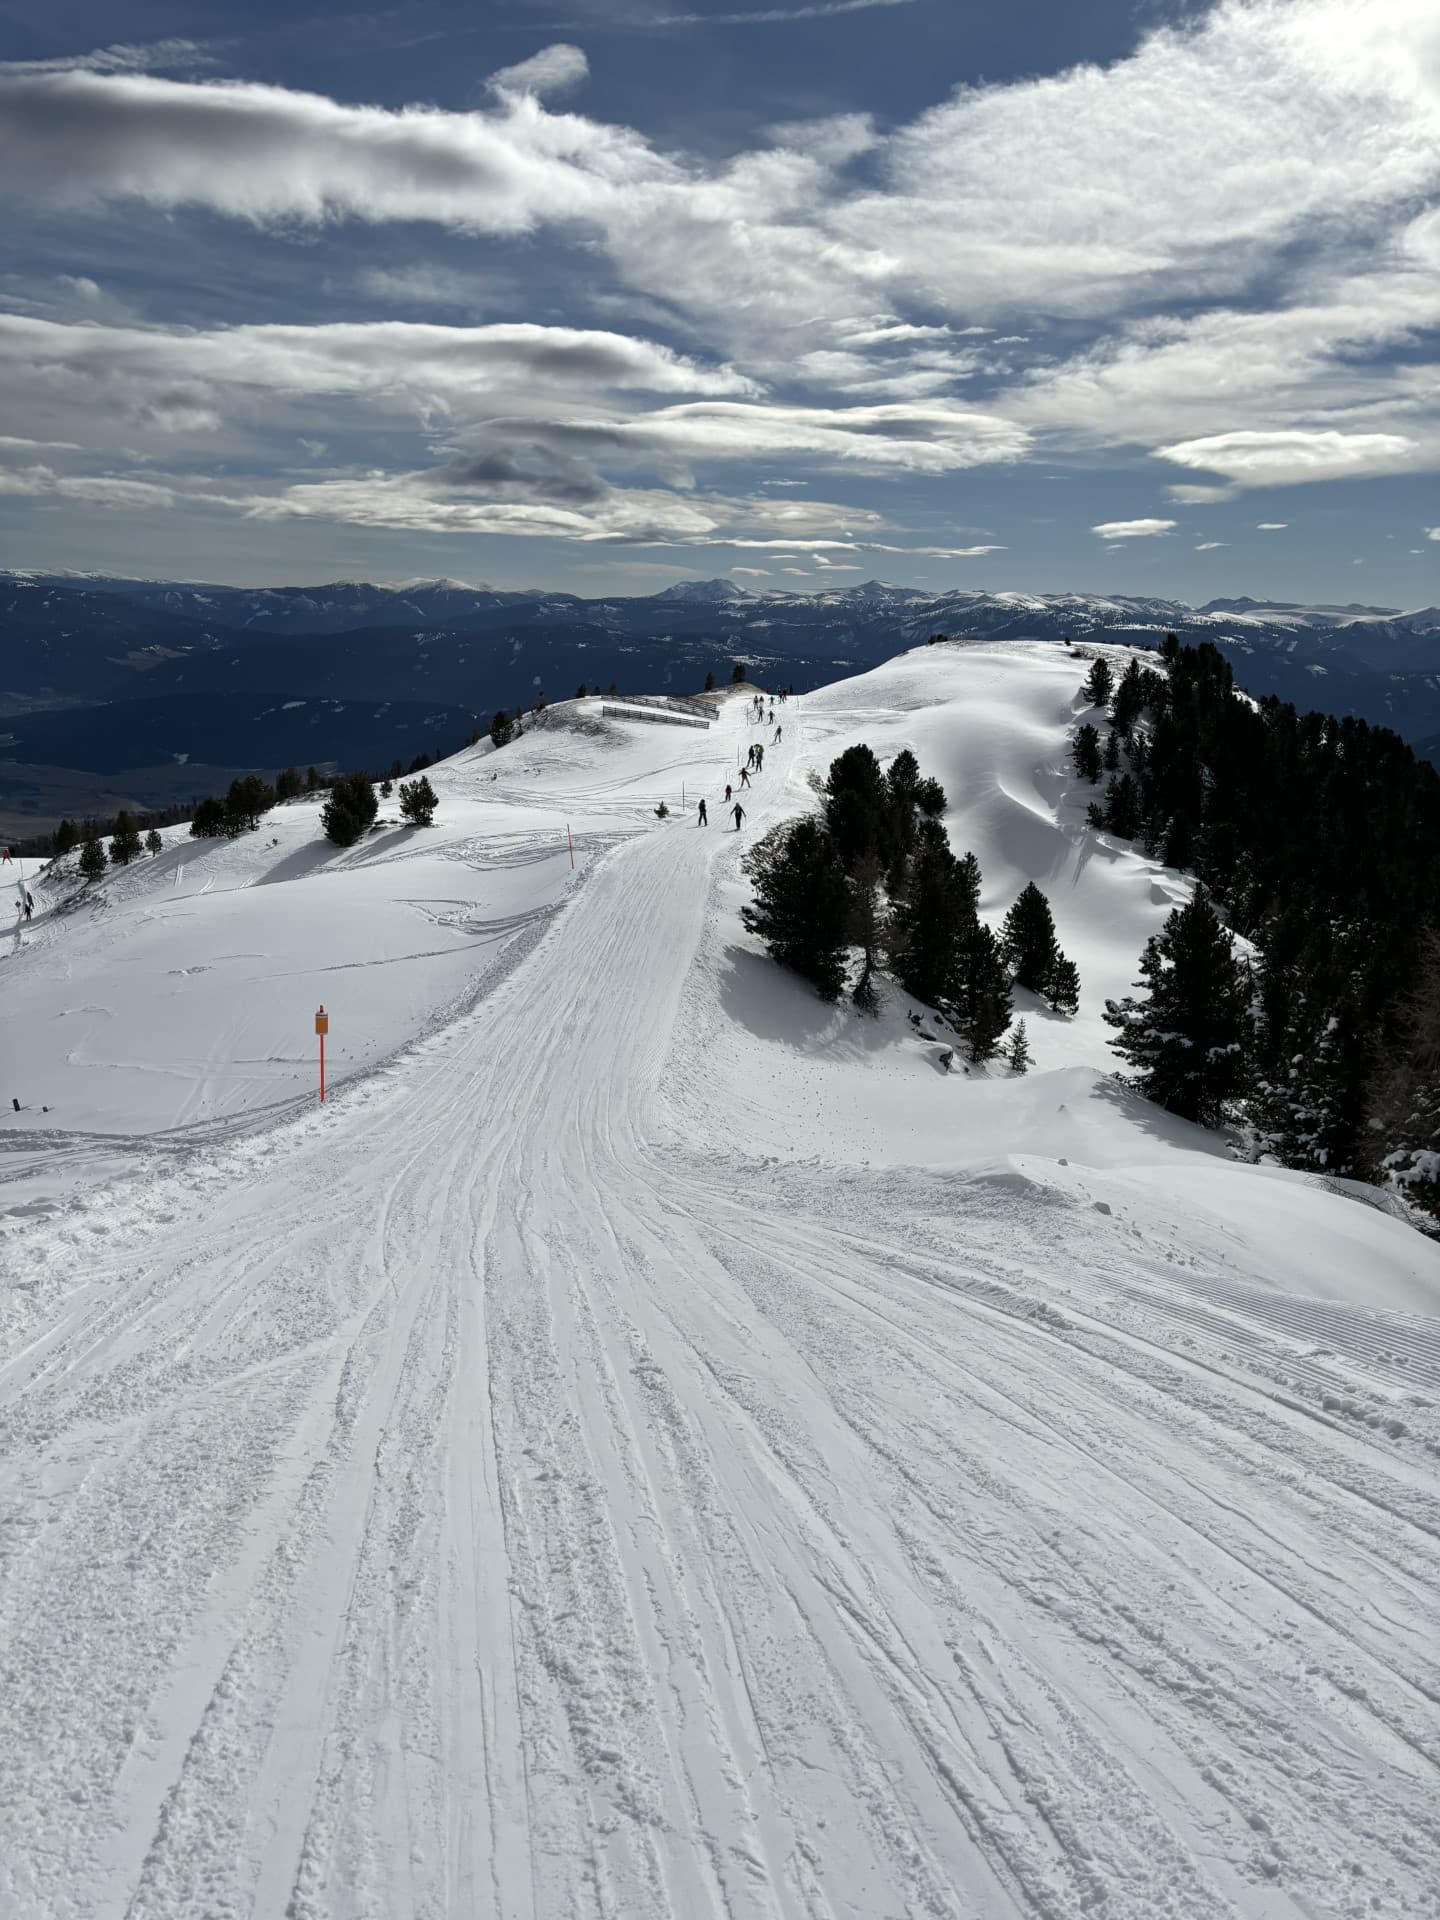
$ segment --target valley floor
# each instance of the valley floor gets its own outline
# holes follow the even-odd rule
[[[776,749],[744,834],[657,829],[614,845],[558,910],[515,935],[473,1008],[350,1084],[330,1106],[236,1138],[6,1241],[8,1334],[0,1353],[0,1911],[59,1920],[216,1916],[868,1920],[939,1917],[1440,1915],[1440,1303],[1433,1248],[1368,1208],[1129,1131],[1133,1164],[1086,1165],[1074,1152],[887,1166],[817,1161],[815,1105],[786,1151],[783,1091],[763,1090],[773,1143],[745,1128],[757,1053],[736,1067],[714,1013],[716,893],[734,885],[736,848],[782,813],[791,746]],[[1374,1262],[1380,1306],[1347,1262]]]

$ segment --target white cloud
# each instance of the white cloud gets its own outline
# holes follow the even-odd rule
[[[82,447],[76,442],[34,439],[25,437],[0,434],[0,453],[10,450],[24,451],[47,450],[82,451]]]
[[[542,49],[527,59],[493,73],[489,81],[490,88],[497,94],[529,95],[537,98],[571,89],[586,82],[589,75],[588,59],[580,48],[566,43],[556,43]]]
[[[501,296],[512,302],[519,298],[519,290],[502,283],[498,288],[485,273],[467,272],[419,260],[404,267],[368,267],[356,276],[355,287],[372,299],[396,306],[463,309],[473,312],[482,306],[496,304]]]
[[[563,434],[577,444],[695,460],[810,459],[829,466],[935,473],[1016,460],[1029,443],[1025,430],[1000,417],[967,410],[946,402],[827,408],[706,399],[652,410],[623,422],[567,420]]]
[[[1128,57],[1032,79],[967,85],[893,132],[858,112],[771,127],[759,144],[724,157],[661,146],[633,129],[547,106],[544,98],[587,77],[581,49],[556,44],[492,76],[493,99],[477,111],[359,106],[270,84],[157,77],[208,58],[197,43],[179,40],[0,67],[0,197],[86,208],[128,202],[208,211],[259,225],[431,222],[465,236],[525,237],[545,228],[585,249],[588,314],[623,314],[616,330],[463,328],[394,336],[363,326],[164,329],[126,325],[74,276],[67,312],[116,322],[83,342],[0,350],[0,412],[17,434],[98,440],[117,418],[158,434],[329,435],[402,414],[444,440],[451,473],[499,474],[490,507],[598,515],[618,490],[594,470],[607,463],[664,486],[629,490],[655,525],[682,521],[710,462],[751,460],[888,476],[934,476],[1000,461],[1136,446],[1215,482],[1171,485],[1177,505],[1207,505],[1252,488],[1440,467],[1440,370],[1423,356],[1440,317],[1440,42],[1433,0],[1219,0],[1181,25],[1149,33]],[[359,281],[369,299],[474,311],[502,261],[465,272],[458,242],[442,266],[369,267]],[[820,18],[877,0],[734,8],[734,21]],[[404,513],[449,510],[414,506],[423,452],[390,455]],[[642,313],[647,333],[694,342],[693,358],[626,332]],[[1123,541],[1176,525],[1118,522],[1096,532]],[[703,16],[653,11],[626,24],[682,26]],[[1080,321],[1096,336],[1051,362],[1038,350],[1077,337]],[[1004,352],[1029,340],[1036,356],[1017,378]],[[454,521],[485,509],[473,480]],[[19,285],[14,304],[54,313]]]
[[[732,574],[755,577],[771,577],[769,569],[738,565],[734,565],[729,570]]]
[[[1092,527],[1091,531],[1104,539],[1115,540],[1167,535],[1178,523],[1172,519],[1143,518],[1127,521],[1116,521],[1098,524]]]
[[[1264,531],[1272,531],[1285,530],[1289,523],[1269,522],[1256,523],[1257,530]]]
[[[57,474],[46,466],[36,466],[13,473],[0,472],[0,493],[15,495],[50,496],[116,509],[148,509],[173,507],[178,497],[174,488],[163,484],[121,476],[91,475],[70,476]]]
[[[0,76],[84,71],[100,73],[118,73],[192,70],[214,65],[214,60],[201,44],[185,38],[172,38],[144,44],[119,43],[78,55],[23,61],[0,61]]]
[[[1208,541],[1197,544],[1194,551],[1201,552],[1213,550],[1227,546],[1229,543],[1217,541]]]
[[[1234,489],[1224,486],[1193,485],[1181,483],[1167,486],[1165,491],[1172,500],[1181,505],[1198,505],[1213,504],[1234,498]]]
[[[1239,485],[1281,485],[1333,478],[1404,471],[1411,464],[1417,445],[1410,436],[1390,433],[1346,433],[1333,429],[1311,430],[1276,430],[1244,429],[1160,447],[1159,456],[1181,465],[1222,473]]]
[[[263,401],[272,423],[280,406],[304,400],[363,401],[380,416],[397,414],[450,426],[524,402],[537,416],[609,394],[748,394],[753,384],[730,368],[704,367],[656,343],[607,332],[516,323],[468,327],[394,321],[296,326],[268,325],[193,330],[64,324],[0,312],[0,373],[8,373],[17,389],[64,380],[64,398],[99,431],[96,408],[173,433],[216,426],[223,413]],[[343,424],[353,428],[358,418],[353,403],[343,410]]]
[[[507,94],[494,110],[459,114],[417,106],[400,110],[345,106],[322,96],[251,82],[219,84],[169,81],[142,74],[71,73],[0,75],[0,194],[80,205],[132,199],[167,208],[195,205],[251,221],[429,221],[476,233],[519,234],[545,221],[596,221],[617,213],[622,198],[646,183],[679,182],[684,174],[637,135],[568,115],[550,116],[530,93]],[[26,169],[42,171],[27,184]]]
[[[1424,529],[1427,539],[1433,541],[1440,541],[1440,527],[1432,527]]]

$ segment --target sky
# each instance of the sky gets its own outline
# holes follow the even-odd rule
[[[436,577],[606,594],[719,576],[757,590],[812,591],[878,578],[917,585],[1428,606],[1440,597],[1440,7],[1426,0],[781,0],[426,0],[375,11],[207,0],[54,0],[43,9],[0,2],[0,564],[250,583]]]

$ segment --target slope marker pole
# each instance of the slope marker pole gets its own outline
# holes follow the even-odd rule
[[[319,1099],[321,1104],[325,1103],[326,1096],[325,1083],[325,1040],[329,1026],[329,1017],[322,1002],[315,1016],[315,1031],[319,1038]]]
[[[573,870],[575,865],[573,846],[573,840],[569,823],[567,821],[567,841],[569,849],[570,868]]]

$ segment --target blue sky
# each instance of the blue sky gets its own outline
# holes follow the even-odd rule
[[[921,584],[1431,605],[1440,599],[1440,13],[1431,0],[1228,0],[1221,5],[942,0],[499,0],[367,10],[61,3],[0,12],[0,562],[243,581],[434,575],[618,594],[721,573],[753,588],[807,590],[879,577]]]

